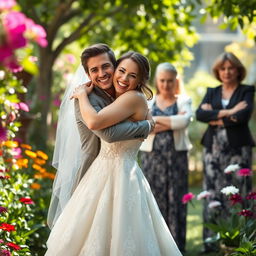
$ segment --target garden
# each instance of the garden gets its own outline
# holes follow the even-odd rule
[[[124,1],[78,0],[52,1],[0,0],[0,207],[0,256],[43,256],[46,249],[46,241],[50,231],[46,223],[47,213],[51,195],[51,190],[56,171],[51,164],[58,117],[58,111],[65,88],[79,62],[79,57],[83,48],[96,42],[104,42],[110,45],[118,55],[131,48],[143,53],[151,60],[152,70],[161,59],[176,63],[181,73],[193,58],[189,49],[197,43],[198,36],[192,25],[199,7],[202,13],[201,21],[203,22],[208,18],[216,19],[224,15],[224,21],[221,26],[242,29],[248,39],[245,47],[255,48],[256,4],[255,0],[248,2],[244,0],[239,5],[233,0],[185,1],[171,0],[162,1],[152,0]],[[237,175],[243,178],[253,175],[254,187],[250,193],[246,194],[231,184],[222,191],[230,205],[230,216],[221,216],[221,205],[216,201],[211,201],[212,219],[211,223],[202,223],[201,214],[203,201],[211,198],[211,194],[201,190],[202,174],[200,137],[206,126],[193,122],[190,132],[194,147],[191,152],[190,169],[190,193],[184,196],[184,203],[188,203],[187,256],[199,255],[202,245],[202,228],[205,224],[213,233],[210,241],[219,245],[218,255],[246,255],[251,256],[256,255],[256,185],[255,172],[256,160],[254,156],[254,169],[242,169],[237,166],[229,166],[229,169],[223,170],[227,175]],[[184,85],[196,106],[204,94],[206,87],[217,83],[208,73],[198,73]],[[242,43],[229,46],[243,56]],[[254,112],[251,125],[255,129],[256,117]]]

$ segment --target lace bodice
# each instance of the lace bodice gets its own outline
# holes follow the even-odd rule
[[[122,141],[111,143],[106,142],[102,140],[101,141],[101,149],[99,155],[100,157],[115,158],[135,158],[138,152],[140,146],[142,142],[142,141],[137,139],[135,140],[130,140]]]

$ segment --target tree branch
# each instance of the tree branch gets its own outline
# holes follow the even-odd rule
[[[75,16],[70,16],[71,10],[73,15],[77,14],[78,12],[77,13],[78,9],[74,14],[71,8],[71,5],[77,0],[69,0],[66,2],[62,2],[58,5],[59,7],[57,8],[53,19],[48,27],[47,32],[47,39],[49,44],[53,44],[52,43],[58,30],[64,23],[68,21],[67,16],[70,19]]]
[[[123,8],[124,7],[121,6],[117,7],[113,10],[107,13],[106,13],[100,18],[91,24],[86,28],[86,27],[92,19],[96,14],[90,14],[83,22],[70,36],[63,39],[61,43],[57,46],[53,53],[55,59],[66,46],[71,43],[80,38],[83,34],[87,32],[100,23],[107,17],[111,16],[121,11]]]

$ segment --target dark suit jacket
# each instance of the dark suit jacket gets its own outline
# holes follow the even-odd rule
[[[252,136],[249,129],[248,125],[251,115],[253,111],[255,89],[253,86],[245,85],[240,84],[234,92],[226,108],[230,109],[234,106],[241,101],[247,101],[247,107],[231,116],[223,118],[224,126],[226,130],[229,143],[231,147],[241,147],[246,145],[251,146],[255,146]],[[222,85],[214,88],[207,88],[207,92],[199,107],[196,112],[196,116],[197,120],[207,123],[212,120],[218,120],[217,116],[219,112],[223,107],[221,102],[222,94]],[[211,147],[213,140],[214,130],[216,126],[209,125],[202,139],[201,143],[206,147]],[[201,105],[205,103],[211,104],[213,110],[202,110]]]

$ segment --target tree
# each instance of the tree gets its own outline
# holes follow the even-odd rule
[[[222,28],[226,28],[228,25],[231,29],[235,29],[240,27],[247,36],[254,39],[256,42],[256,32],[255,28],[256,24],[256,0],[249,0],[251,1],[243,0],[206,0],[200,1],[202,0],[197,0],[202,6],[202,3],[205,7],[204,11],[206,15],[204,17],[209,14],[213,18],[218,18],[222,17],[223,21]]]
[[[172,0],[166,0],[162,1],[154,0],[89,0],[85,1],[81,0],[18,0],[19,3],[26,14],[44,27],[47,33],[48,46],[44,48],[39,47],[39,74],[34,102],[36,102],[36,110],[41,113],[41,119],[34,128],[37,134],[37,143],[43,147],[46,143],[47,133],[47,116],[51,102],[51,91],[53,76],[52,68],[55,61],[63,50],[70,44],[75,41],[79,40],[84,47],[96,42],[104,42],[109,44],[116,51],[123,52],[129,49],[136,50],[146,55],[153,64],[159,61],[173,61],[182,60],[183,65],[193,58],[188,49],[195,43],[196,39],[195,32],[191,26],[194,4],[187,4],[186,1]]]

